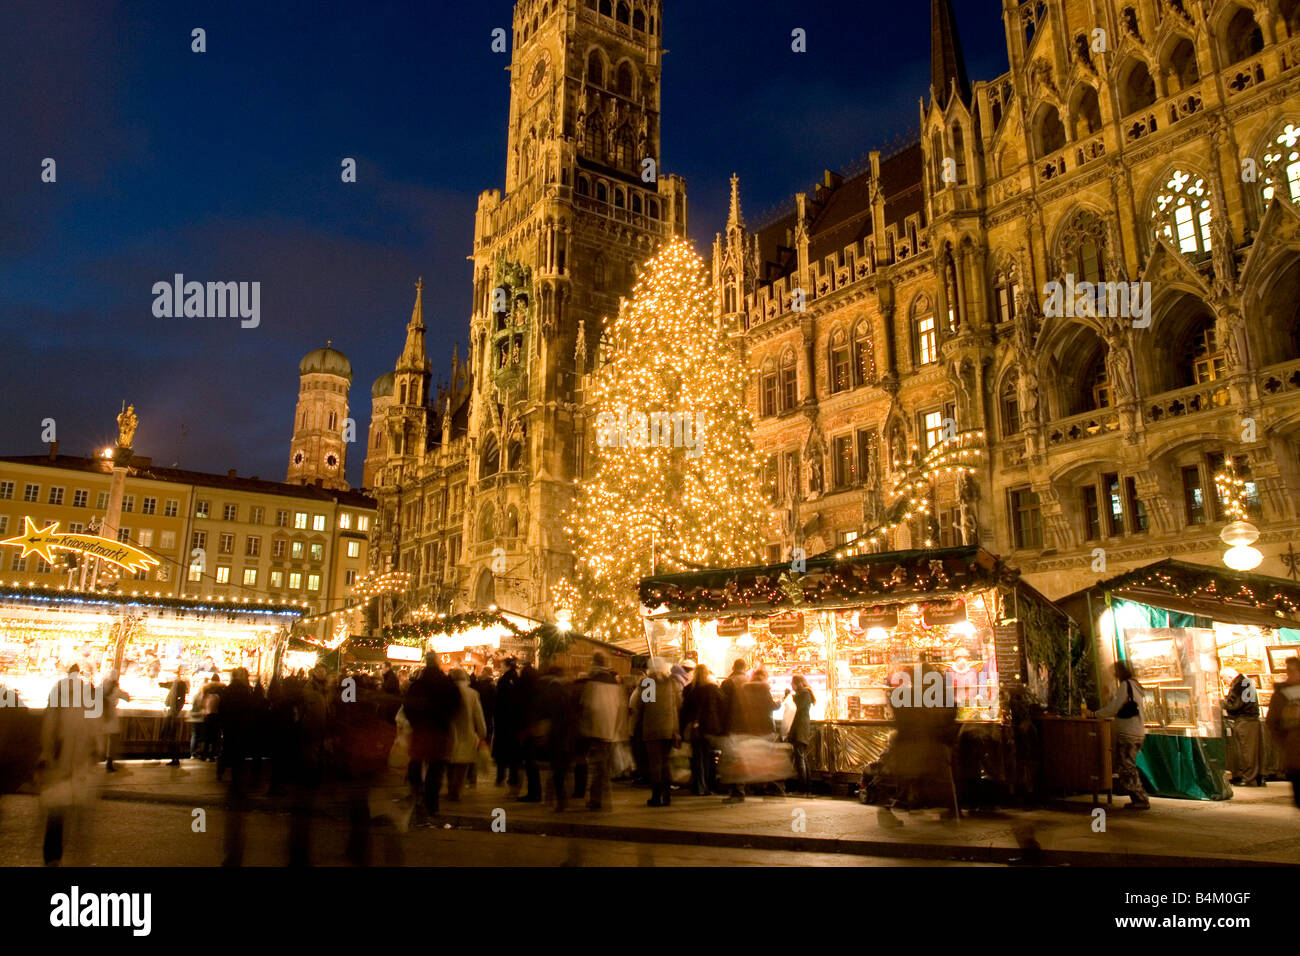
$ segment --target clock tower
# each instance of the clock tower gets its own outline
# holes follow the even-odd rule
[[[312,485],[319,479],[323,488],[348,490],[345,477],[346,449],[344,432],[348,418],[348,396],[352,375],[350,362],[344,355],[328,345],[305,356],[300,364],[300,385],[286,482]]]
[[[466,546],[460,587],[474,607],[497,605],[532,617],[550,618],[550,588],[572,572],[572,553],[562,522],[592,450],[583,447],[582,378],[597,361],[604,325],[630,293],[638,269],[664,239],[686,233],[685,183],[661,172],[660,136],[662,4],[656,0],[521,0],[515,5],[504,189],[481,193],[475,220],[473,310],[470,323],[473,394],[468,426],[470,460],[463,521]]]

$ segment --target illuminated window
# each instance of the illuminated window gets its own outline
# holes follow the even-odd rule
[[[340,514],[339,521],[339,528],[341,529],[350,530],[352,526],[352,517],[350,513],[345,512]]]
[[[1300,128],[1289,123],[1274,140],[1273,146],[1264,156],[1264,179],[1263,196],[1265,204],[1273,198],[1281,181],[1285,180],[1285,190],[1281,198],[1293,202],[1300,202]]]
[[[290,572],[289,577],[289,590],[300,590],[302,585],[302,576],[301,572]]]
[[[291,548],[291,558],[295,560],[301,560],[305,554],[305,543],[301,541],[293,541]]]
[[[194,583],[200,583],[202,578],[201,567],[198,563],[190,565],[188,572],[188,581]]]
[[[352,558],[358,558],[360,555],[360,541],[352,540],[347,543],[347,557]]]
[[[854,480],[854,457],[852,436],[843,436],[832,439],[832,473],[833,485],[836,489],[850,486]]]
[[[317,514],[313,516],[312,523],[312,529],[316,531],[324,531],[326,528],[326,516],[322,514]]]
[[[926,316],[918,319],[915,326],[915,350],[919,365],[931,364],[937,360],[937,349],[935,321],[933,316]]]
[[[867,322],[860,322],[855,328],[853,334],[853,352],[855,385],[861,385],[875,381],[875,368],[873,347]]]
[[[136,542],[140,547],[148,549],[152,547],[153,541],[153,531],[150,529],[142,529],[137,532]]]
[[[278,589],[283,587],[284,576],[284,572],[279,570],[272,570],[270,573],[270,587],[274,589]]]
[[[321,578],[320,574],[313,573],[308,575],[308,583],[307,587],[309,591],[319,591],[321,584]]]
[[[1208,254],[1211,250],[1211,230],[1212,210],[1210,194],[1203,177],[1178,169],[1173,172],[1161,191],[1157,192],[1152,218],[1158,231],[1182,253],[1192,255]]]
[[[218,566],[216,569],[215,582],[221,585],[230,583],[230,567],[226,566]]]
[[[308,516],[306,512],[296,512],[294,516],[294,522],[293,527],[296,529],[306,529],[307,527]]]
[[[761,378],[760,407],[760,415],[765,416],[772,416],[778,413],[778,372],[774,362],[770,361],[764,368]]]
[[[165,530],[161,532],[159,546],[162,551],[169,551],[175,548],[176,540],[176,532],[169,530]]]
[[[936,446],[943,440],[944,428],[942,410],[925,413],[923,417],[922,430],[925,444],[924,450],[928,451]]]
[[[830,384],[832,393],[846,391],[852,387],[852,377],[851,352],[847,336],[843,329],[837,329],[832,336],[830,344],[830,355],[829,359],[830,369]]]
[[[358,531],[364,532],[368,531],[370,520],[369,516],[363,515],[358,515],[357,517],[356,526]]]
[[[323,544],[317,543],[310,544],[310,558],[314,563],[323,560]]]
[[[798,401],[797,392],[797,376],[794,352],[790,350],[782,357],[781,366],[781,398],[783,411],[788,411],[796,407]]]
[[[242,582],[244,586],[257,586],[258,570],[255,568],[244,568]]]

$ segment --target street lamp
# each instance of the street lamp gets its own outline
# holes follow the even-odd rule
[[[1230,547],[1223,556],[1224,564],[1235,571],[1251,571],[1258,567],[1263,559],[1262,553],[1251,545],[1259,538],[1259,531],[1250,521],[1238,520],[1230,523],[1223,528],[1220,534],[1221,540]]]

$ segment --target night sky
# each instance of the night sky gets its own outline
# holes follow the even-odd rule
[[[4,377],[0,455],[43,453],[41,419],[55,418],[63,454],[88,454],[112,441],[120,401],[132,401],[142,421],[134,448],[159,464],[283,480],[301,355],[331,339],[354,365],[351,410],[364,443],[373,379],[394,367],[419,275],[425,278],[425,315],[436,379],[445,379],[454,342],[466,354],[474,209],[479,191],[504,185],[509,56],[490,52],[490,30],[512,22],[509,0],[410,0],[406,2],[94,2],[5,0],[0,47],[0,364]],[[921,0],[666,0],[661,170],[687,178],[692,236],[704,256],[725,219],[730,173],[740,173],[744,211],[751,224],[821,176],[914,131],[929,78],[929,4]],[[154,318],[152,285],[179,272],[197,281],[261,281],[261,327],[245,330],[235,318]],[[971,80],[990,79],[1007,69],[999,0],[955,0]],[[349,448],[348,480],[359,483],[364,444]],[[358,160],[358,183],[339,181],[344,156]],[[808,30],[808,53],[790,52],[793,28]],[[207,53],[190,52],[192,28],[207,29]],[[57,183],[40,182],[43,158],[57,160]]]

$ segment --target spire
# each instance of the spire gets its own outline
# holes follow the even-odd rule
[[[730,180],[731,185],[730,206],[727,226],[729,230],[737,227],[744,228],[745,224],[741,213],[739,191],[739,180],[738,175],[733,173]]]
[[[422,277],[416,283],[417,293],[410,320],[407,327],[405,345],[396,370],[426,371],[429,366],[425,344],[425,328],[422,312],[422,292],[423,284]]]
[[[951,0],[931,0],[931,83],[934,102],[942,109],[946,108],[955,85],[957,96],[966,104],[970,98],[970,88]]]

